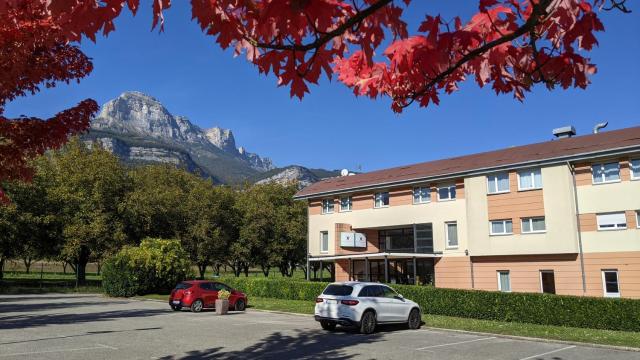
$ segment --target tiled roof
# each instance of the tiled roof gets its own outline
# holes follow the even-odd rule
[[[439,160],[392,168],[364,173],[351,176],[335,177],[322,180],[300,190],[294,197],[299,198],[306,198],[324,194],[355,190],[363,188],[388,185],[416,180],[434,178],[483,170],[489,171],[496,168],[522,165],[533,162],[542,162],[565,158],[569,159],[583,155],[602,153],[612,150],[637,147],[640,151],[640,126],[629,128],[602,132],[595,134],[558,139],[544,142],[487,152]]]

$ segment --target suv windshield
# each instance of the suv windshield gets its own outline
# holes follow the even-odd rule
[[[353,287],[345,285],[338,285],[332,284],[327,286],[323,293],[324,295],[339,296],[347,296],[351,294],[353,290]]]
[[[176,288],[177,290],[182,289],[187,289],[193,286],[191,285],[193,284],[185,283],[184,282],[182,283],[177,284]]]

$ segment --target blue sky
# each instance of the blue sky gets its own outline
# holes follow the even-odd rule
[[[640,57],[640,7],[632,3],[633,14],[601,13],[607,31],[599,35],[600,47],[591,53],[592,61],[600,67],[587,90],[550,91],[538,86],[522,104],[509,96],[497,96],[489,89],[480,89],[473,83],[466,83],[457,94],[442,97],[440,106],[426,108],[411,107],[398,116],[391,111],[387,100],[374,101],[353,96],[350,90],[335,81],[324,80],[301,101],[289,98],[289,89],[276,87],[275,78],[258,75],[257,69],[242,57],[233,58],[231,51],[223,51],[191,21],[187,1],[177,1],[166,13],[165,33],[150,32],[150,7],[145,3],[135,18],[127,12],[116,21],[116,31],[107,38],[99,38],[98,43],[84,42],[81,47],[94,61],[94,72],[79,84],[63,85],[10,103],[5,114],[9,116],[26,115],[48,117],[90,96],[101,104],[128,90],[138,90],[158,98],[173,114],[186,116],[194,123],[204,128],[219,126],[233,129],[238,144],[253,152],[272,158],[277,165],[299,164],[310,167],[362,169],[366,171],[547,140],[551,138],[552,128],[572,123],[580,134],[588,133],[597,122],[608,120],[610,129],[640,125],[640,69],[637,64]],[[477,1],[433,1],[415,0],[406,12],[411,32],[415,32],[418,23],[427,12],[439,12],[448,17],[458,13],[465,21],[477,6]]]

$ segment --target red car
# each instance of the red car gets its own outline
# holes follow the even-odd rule
[[[219,282],[203,280],[192,280],[179,283],[171,293],[169,299],[169,304],[174,311],[178,311],[187,306],[193,312],[199,312],[205,308],[215,308],[215,302],[218,297],[218,291],[222,290],[226,290],[230,292],[229,303],[229,308],[238,311],[244,311],[247,305],[248,301],[246,294],[233,289],[227,285]]]

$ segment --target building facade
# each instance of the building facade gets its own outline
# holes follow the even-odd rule
[[[573,295],[640,298],[640,126],[584,136],[564,138],[546,142],[360,174],[326,179],[303,189],[295,195],[297,199],[309,201],[308,249],[310,262],[328,270],[336,281],[361,280],[409,284],[431,284],[437,287],[501,291],[538,292]]]

